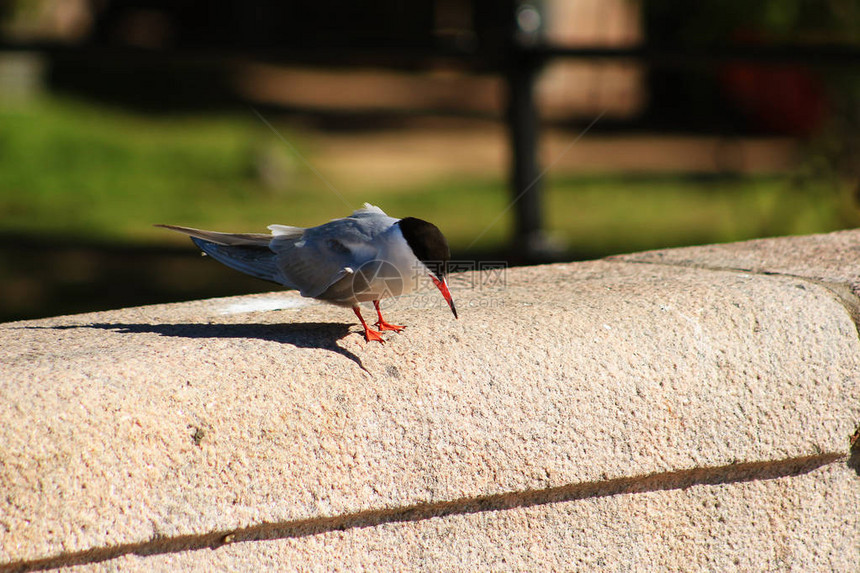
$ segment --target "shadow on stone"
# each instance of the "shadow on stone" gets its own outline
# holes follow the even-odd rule
[[[855,471],[855,473],[860,477],[860,425],[859,423],[854,433],[850,439],[850,455],[847,463],[848,467]]]
[[[360,358],[353,353],[337,344],[337,341],[351,334],[350,325],[341,323],[261,324],[257,323],[247,324],[170,323],[155,324],[137,323],[91,323],[89,324],[56,326],[50,327],[24,327],[28,328],[47,328],[60,330],[82,328],[94,328],[129,334],[146,333],[154,333],[163,336],[197,339],[218,338],[257,339],[292,345],[298,348],[317,348],[331,351],[350,359],[367,372]]]
[[[748,462],[712,467],[703,467],[563,485],[545,489],[516,491],[436,502],[427,502],[397,507],[370,509],[349,514],[301,519],[276,523],[259,523],[236,529],[156,538],[149,541],[94,548],[82,551],[65,553],[41,559],[9,563],[9,570],[22,572],[97,563],[131,554],[147,556],[205,549],[215,549],[231,543],[306,537],[337,531],[419,521],[441,517],[499,511],[610,496],[682,489],[706,485],[721,485],[783,478],[802,475],[844,458],[844,453],[838,452],[775,460]]]

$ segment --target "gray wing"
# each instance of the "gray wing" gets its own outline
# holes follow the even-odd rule
[[[193,242],[205,253],[225,265],[233,269],[261,279],[284,284],[283,278],[277,265],[277,259],[275,253],[268,247],[273,237],[267,234],[231,233],[224,233],[170,225],[155,225],[185,234],[191,237]]]
[[[275,235],[268,247],[277,254],[277,264],[281,274],[290,285],[299,290],[303,297],[320,297],[334,284],[353,273],[362,265],[377,258],[379,250],[373,241],[375,237],[384,232],[398,220],[387,216],[378,208],[370,209],[366,206],[349,217],[335,220],[317,227],[305,229],[301,236]]]
[[[387,216],[380,208],[365,203],[364,208],[357,210],[349,217],[335,220],[317,227],[305,228],[280,225],[270,225],[271,234],[225,233],[168,225],[156,225],[189,235],[199,248],[220,262],[236,270],[298,290],[305,297],[319,297],[333,285],[352,273],[363,264],[376,258],[379,252],[372,239],[385,231],[398,220]]]
[[[162,224],[156,224],[155,227],[164,228],[175,231],[210,242],[227,246],[239,245],[258,246],[267,246],[273,237],[268,234],[244,233],[227,233],[211,231],[179,226]]]

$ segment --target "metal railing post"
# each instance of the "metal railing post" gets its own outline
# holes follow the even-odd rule
[[[513,19],[510,37],[506,75],[507,93],[507,119],[511,153],[510,185],[514,206],[515,228],[514,243],[516,254],[527,262],[535,262],[546,259],[549,253],[543,223],[542,194],[543,185],[540,179],[539,144],[540,123],[535,93],[536,82],[541,68],[542,58],[535,57],[526,50],[538,42],[542,26],[542,15],[539,2],[515,0],[508,5]]]

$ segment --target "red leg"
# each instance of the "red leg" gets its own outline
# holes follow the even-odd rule
[[[380,332],[370,329],[363,318],[363,317],[358,306],[353,307],[354,312],[360,321],[365,331],[365,337],[367,342],[373,341],[377,341],[384,344],[384,340],[382,337]]]
[[[372,301],[376,309],[378,317],[378,322],[374,325],[381,331],[385,331],[389,330],[393,331],[398,332],[404,329],[406,327],[387,323],[383,318],[380,309],[379,305],[379,301]]]

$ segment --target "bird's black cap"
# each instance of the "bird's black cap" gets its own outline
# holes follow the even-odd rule
[[[405,217],[398,222],[401,231],[408,244],[415,255],[434,275],[441,279],[447,274],[447,264],[450,259],[450,251],[446,238],[436,226],[426,221],[412,217]]]

